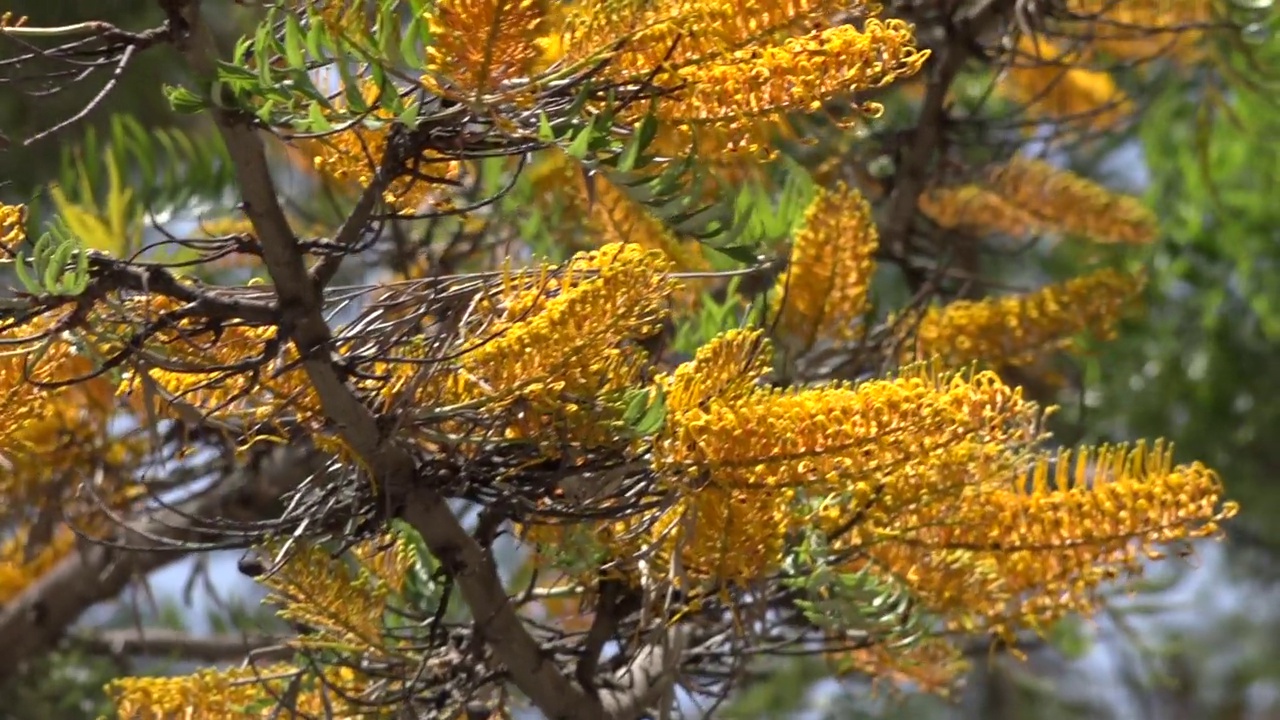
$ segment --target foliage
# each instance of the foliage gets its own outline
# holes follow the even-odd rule
[[[6,19],[0,32],[20,49],[11,64],[32,69],[85,56],[120,75],[155,47],[179,53],[190,78],[164,91],[174,112],[208,119],[218,142],[117,117],[66,152],[50,209],[4,206],[0,234],[23,289],[4,302],[0,492],[7,498],[0,635],[15,658],[0,661],[0,679],[58,647],[56,627],[171,558],[233,547],[290,630],[189,675],[118,677],[106,689],[118,717],[504,716],[529,705],[549,717],[636,718],[690,699],[722,702],[754,671],[745,658],[810,654],[838,675],[947,692],[966,669],[966,637],[1007,646],[1104,609],[1104,591],[1193,540],[1215,537],[1238,509],[1204,463],[1176,461],[1167,442],[1056,448],[1047,431],[1058,362],[1114,335],[1146,281],[1130,262],[1094,263],[1082,273],[1003,292],[988,274],[1035,275],[1018,246],[1048,237],[1100,258],[1155,241],[1158,217],[1136,200],[1021,151],[1029,134],[1054,153],[1102,146],[1148,112],[1173,67],[1213,82],[1239,76],[1211,47],[1241,35],[1234,13],[1194,3],[1170,14],[1147,6],[1068,2],[1063,13],[1001,0],[935,10],[911,3],[409,0],[282,2],[241,9],[253,26],[224,54],[209,26],[210,3],[164,0],[165,25],[134,33],[103,22],[52,27]],[[147,243],[145,224],[198,203],[218,219],[196,236],[165,223]],[[499,573],[498,539],[515,542],[517,572]]]

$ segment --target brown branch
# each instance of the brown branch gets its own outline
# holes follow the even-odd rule
[[[602,705],[569,680],[544,653],[525,628],[502,583],[493,556],[470,536],[438,493],[419,482],[411,454],[384,438],[373,414],[348,387],[329,353],[330,330],[322,314],[319,288],[308,273],[300,248],[279,203],[262,144],[252,127],[232,110],[218,109],[214,116],[233,163],[245,210],[262,245],[264,261],[274,283],[283,317],[282,327],[305,360],[303,365],[327,417],[334,422],[383,490],[392,508],[403,507],[403,517],[419,532],[430,550],[452,574],[477,622],[478,629],[518,686],[549,718],[603,718]],[[190,33],[179,46],[197,74],[207,79],[214,75],[215,53],[209,33],[200,23],[198,4],[188,0],[162,0]]]
[[[331,332],[322,314],[320,286],[307,270],[302,251],[280,205],[261,140],[247,120],[232,109],[215,109],[214,117],[233,164],[244,207],[262,247],[264,261],[275,286],[282,315],[281,328],[297,348],[325,415],[334,423],[383,492],[389,508],[410,524],[422,537],[428,548],[454,579],[475,620],[477,631],[509,674],[514,684],[548,717],[592,720],[636,717],[652,702],[654,689],[662,687],[666,668],[671,665],[669,643],[640,651],[640,663],[624,672],[623,685],[629,689],[601,695],[590,694],[567,677],[528,631],[508,595],[491,552],[468,533],[440,494],[417,476],[416,464],[408,451],[383,435],[376,417],[347,384],[330,353]],[[161,0],[161,6],[171,13],[170,24],[187,28],[189,34],[176,43],[197,75],[207,80],[214,76],[216,52],[209,32],[200,25],[199,4],[190,0]]]
[[[78,633],[69,639],[75,647],[96,654],[137,657],[171,657],[207,663],[218,663],[242,659],[252,652],[258,660],[288,658],[295,650],[282,644],[284,639],[261,636],[225,634],[210,636],[197,636],[187,632],[160,628],[139,630],[133,629]]]
[[[133,527],[119,529],[117,541],[130,545],[127,550],[97,544],[65,559],[0,610],[0,682],[10,677],[20,665],[54,648],[70,626],[91,606],[117,597],[134,579],[186,557],[186,553],[174,549],[173,543],[209,541],[211,532],[199,526],[199,517],[216,517],[229,522],[255,521],[279,512],[278,499],[308,475],[309,465],[296,449],[285,447],[270,456],[257,469],[242,469],[209,491],[175,508],[159,511]]]
[[[881,243],[896,256],[905,257],[908,240],[917,211],[918,200],[933,174],[931,170],[940,147],[947,118],[946,99],[951,85],[973,52],[980,38],[1003,17],[1012,12],[1018,0],[983,0],[949,25],[942,47],[934,48],[935,58],[928,66],[933,74],[928,83],[919,121],[909,140],[896,173],[886,215],[880,226]]]

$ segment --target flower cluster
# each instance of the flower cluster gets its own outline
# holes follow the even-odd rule
[[[565,443],[592,445],[615,443],[621,393],[639,383],[650,358],[637,341],[653,335],[669,312],[667,304],[675,284],[668,275],[672,263],[658,251],[649,251],[636,244],[612,243],[593,251],[580,253],[559,270],[545,264],[535,273],[507,271],[499,291],[482,295],[450,356],[457,359],[450,363],[387,362],[392,380],[375,388],[383,402],[416,407],[452,406],[466,403],[481,406],[498,425],[504,426],[507,437],[535,440],[548,454],[558,455]]]
[[[427,51],[427,71],[437,77],[429,75],[422,80],[429,87],[437,87],[447,95],[481,95],[500,90],[503,83],[528,80],[543,53],[531,39],[542,34],[547,13],[545,0],[443,0],[432,5],[425,15],[433,40]],[[441,87],[440,80],[448,84]]]
[[[399,537],[385,537],[362,543],[351,551],[350,559],[335,556],[324,548],[313,546],[307,547],[290,557],[279,572],[264,577],[262,583],[273,592],[266,600],[280,606],[280,616],[309,628],[309,632],[296,640],[299,646],[322,645],[335,643],[363,648],[367,652],[381,653],[385,643],[385,619],[391,598],[401,590],[414,560],[408,547]]]
[[[796,341],[799,348],[807,348],[820,339],[846,341],[855,338],[860,329],[858,324],[866,310],[868,289],[874,268],[874,254],[878,248],[879,238],[868,203],[859,192],[841,184],[831,191],[821,191],[806,212],[802,228],[795,234],[788,269],[778,280],[774,291],[775,312],[779,313],[779,327]]]
[[[924,359],[939,358],[949,366],[958,367],[976,361],[1016,366],[1032,364],[1046,355],[1074,347],[1078,336],[1087,332],[1100,339],[1110,339],[1123,314],[1143,287],[1142,278],[1107,269],[1024,294],[970,301],[963,300],[929,308],[914,330],[913,341],[904,348],[905,356]]]
[[[962,471],[998,463],[1010,447],[1034,441],[1038,434],[1040,410],[989,374],[970,376],[938,374],[922,367],[891,380],[795,390],[778,390],[756,385],[750,379],[762,370],[767,357],[758,339],[749,334],[725,337],[665,382],[684,389],[669,408],[668,423],[653,445],[653,466],[675,492],[675,503],[651,524],[650,539],[668,566],[675,562],[689,581],[749,582],[766,576],[782,562],[784,546],[793,532],[816,523],[841,524],[858,517],[853,534],[874,526],[873,518],[894,516],[964,482]],[[701,368],[713,368],[711,378],[728,378],[727,368],[755,368],[740,379],[698,385],[687,379]]]
[[[1210,0],[1180,0],[1173,2],[1162,0],[1131,0],[1120,3],[1107,0],[1069,0],[1067,7],[1080,21],[1078,27],[1065,29],[1069,36],[1075,28],[1090,49],[1126,61],[1142,61],[1160,58],[1168,58],[1180,63],[1191,63],[1202,55],[1201,41],[1215,19],[1214,3]]]
[[[1111,192],[1096,183],[1042,161],[1019,158],[993,169],[985,183],[933,190],[920,198],[920,210],[940,226],[982,233],[998,233],[1020,239],[1050,232],[1077,235],[1098,242],[1144,244],[1155,240],[1159,224],[1151,210],[1137,198]]]
[[[118,717],[133,720],[172,720],[176,718],[267,718],[279,715],[278,702],[281,697],[292,697],[290,708],[294,717],[391,718],[390,709],[373,707],[361,702],[359,696],[370,682],[348,667],[330,667],[325,669],[322,679],[307,675],[308,671],[293,665],[281,663],[271,665],[202,670],[192,675],[172,677],[124,677],[108,683],[107,694],[115,704]]]
[[[15,248],[25,240],[26,236],[25,226],[27,217],[26,207],[22,205],[12,205],[0,204],[0,248],[11,250]]]
[[[1133,112],[1133,103],[1118,87],[1110,73],[1083,67],[1085,58],[1080,50],[1072,48],[1065,49],[1044,38],[1025,35],[1020,37],[1010,65],[1003,74],[997,89],[1012,101],[1024,106],[1029,117],[1092,131],[1110,130],[1122,124]]]
[[[784,129],[781,120],[786,113],[812,111],[830,99],[881,86],[918,72],[929,53],[915,49],[912,28],[902,21],[868,18],[859,29],[851,25],[826,26],[825,18],[845,4],[814,1],[751,0],[747,2],[694,2],[675,0],[652,3],[638,12],[634,4],[617,0],[598,0],[571,5],[559,15],[546,45],[556,47],[560,64],[581,67],[592,61],[606,61],[602,71],[611,79],[623,83],[649,80],[674,91],[657,107],[670,143],[686,147],[695,142],[713,144],[717,154],[742,150],[750,155],[762,151],[768,134]],[[868,104],[863,110],[873,115],[879,108]],[[710,135],[714,140],[698,139],[698,135]]]
[[[1026,473],[975,476],[964,492],[923,505],[910,517],[900,517],[879,531],[879,541],[861,548],[877,569],[908,581],[921,605],[947,619],[952,629],[990,632],[1009,638],[1020,626],[1041,629],[1070,612],[1093,613],[1097,589],[1104,581],[1141,572],[1141,561],[1164,543],[1214,536],[1221,521],[1236,514],[1236,505],[1222,502],[1222,486],[1216,475],[1198,463],[1173,466],[1171,447],[1158,444],[1153,448],[1108,447],[1039,455]]]
[[[741,49],[749,44],[770,42],[816,22],[835,11],[848,8],[848,3],[825,0],[713,0],[709,2],[692,2],[688,0],[663,0],[648,4],[641,12],[631,0],[588,0],[574,5],[561,20],[559,36],[564,60],[578,63],[608,57],[615,73],[624,77],[642,76],[664,65],[674,68],[683,67]]]

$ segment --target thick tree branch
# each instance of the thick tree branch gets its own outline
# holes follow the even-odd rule
[[[330,330],[323,318],[319,288],[305,266],[303,254],[281,208],[269,170],[263,144],[253,128],[232,110],[217,110],[214,115],[235,170],[245,211],[262,246],[263,258],[279,297],[283,328],[304,358],[303,365],[327,417],[335,424],[387,496],[390,505],[421,534],[429,549],[451,572],[477,622],[478,629],[518,686],[546,716],[553,718],[604,718],[601,700],[584,692],[543,655],[542,649],[528,633],[507,594],[492,555],[469,535],[439,494],[416,479],[416,465],[408,452],[383,436],[374,415],[350,389],[329,353]],[[198,76],[213,77],[215,56],[210,34],[201,27],[198,4],[189,0],[161,0],[171,13],[177,11],[189,34],[179,45]]]
[[[992,25],[1013,12],[1018,0],[982,0],[949,24],[942,46],[934,49],[934,59],[928,66],[931,72],[919,120],[910,138],[894,176],[894,183],[887,210],[880,227],[881,242],[896,256],[905,258],[908,239],[915,218],[920,194],[925,190],[941,145],[946,118],[946,100],[950,87],[977,45],[978,39],[985,35]]]
[[[95,545],[62,561],[0,611],[0,683],[12,675],[23,664],[52,649],[76,620],[93,605],[115,598],[135,579],[187,556],[166,542],[209,542],[211,532],[197,525],[199,518],[219,518],[227,522],[255,521],[279,512],[278,502],[282,495],[297,485],[313,469],[297,449],[283,448],[267,458],[257,469],[243,469],[219,483],[215,488],[173,509],[159,511],[134,528],[121,528],[116,541],[131,548],[126,551],[106,545]]]
[[[251,125],[233,110],[217,110],[214,117],[233,163],[245,211],[262,246],[264,260],[279,297],[283,329],[296,345],[325,415],[333,422],[385,494],[389,506],[419,532],[428,547],[453,577],[475,619],[477,629],[520,690],[549,718],[615,719],[632,718],[652,702],[654,688],[661,687],[662,667],[652,671],[653,657],[666,657],[666,646],[640,652],[645,662],[628,670],[623,684],[631,690],[615,692],[602,703],[602,697],[584,690],[565,675],[528,632],[502,582],[493,555],[466,531],[440,494],[417,477],[416,464],[407,450],[383,435],[375,416],[348,386],[329,351],[331,332],[323,316],[319,283],[307,271],[303,253],[279,203],[262,142]],[[199,4],[190,0],[161,0],[161,5],[180,16],[170,20],[187,28],[189,34],[178,44],[197,75],[207,79],[214,76],[216,55],[209,32],[200,25]]]
[[[240,660],[252,652],[259,661],[285,659],[296,651],[283,645],[281,638],[229,634],[209,636],[199,636],[183,631],[154,628],[140,631],[134,629],[79,633],[72,636],[71,641],[76,647],[91,653],[133,657],[175,657],[183,660],[207,663],[217,663]]]

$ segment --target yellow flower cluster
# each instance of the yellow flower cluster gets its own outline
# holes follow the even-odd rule
[[[542,33],[546,15],[546,0],[442,0],[433,4],[425,16],[433,39],[427,50],[427,70],[439,76],[446,84],[441,86],[437,79],[429,76],[423,79],[426,85],[451,96],[485,94],[501,90],[503,83],[528,80],[542,57],[542,52],[532,40]]]
[[[318,422],[323,416],[318,399],[298,359],[297,350],[287,339],[279,338],[276,327],[232,324],[218,328],[184,320],[175,328],[154,333],[147,350],[159,357],[145,373],[165,395],[156,395],[136,369],[127,370],[116,392],[129,398],[138,409],[145,412],[148,399],[153,403],[150,412],[173,413],[176,405],[193,407],[213,418],[244,423],[250,431],[266,428],[287,417]],[[160,296],[142,296],[128,299],[124,304],[130,318],[151,318],[179,307],[177,302]],[[99,324],[103,331],[96,340],[104,355],[116,351],[132,332],[126,324],[108,321]]]
[[[1040,455],[1027,473],[977,476],[962,494],[937,498],[908,517],[900,517],[880,531],[880,541],[859,547],[873,567],[908,582],[921,606],[946,618],[953,629],[987,631],[1010,639],[1018,627],[1041,629],[1070,612],[1090,613],[1096,610],[1094,594],[1100,583],[1124,574],[1140,574],[1142,560],[1164,543],[1214,536],[1220,522],[1236,514],[1235,503],[1221,504],[1222,488],[1216,474],[1197,463],[1173,466],[1171,447],[1157,443],[1153,449],[1114,447]]]
[[[77,536],[71,529],[64,526],[58,528],[47,544],[28,561],[26,557],[30,526],[24,526],[19,528],[0,545],[0,605],[8,603],[75,550]]]
[[[107,695],[115,704],[117,717],[121,720],[211,720],[229,718],[272,718],[281,716],[280,698],[291,697],[291,712],[282,714],[288,717],[322,717],[337,720],[354,720],[358,718],[390,718],[393,714],[392,710],[359,702],[359,696],[371,682],[348,667],[330,666],[324,670],[323,682],[299,667],[287,664],[275,664],[267,666],[201,670],[192,675],[173,677],[127,677],[114,680],[106,686]],[[299,683],[296,695],[289,691],[296,679]]]
[[[770,369],[772,350],[768,341],[758,330],[734,329],[720,334],[698,349],[693,359],[678,366],[672,373],[659,376],[655,381],[663,388],[669,412],[677,415],[706,407],[712,401],[735,402],[751,394]]]
[[[788,112],[814,110],[830,98],[884,85],[917,72],[929,53],[915,49],[912,29],[902,21],[870,18],[859,28],[849,25],[826,27],[826,17],[848,4],[810,0],[746,0],[742,2],[679,0],[639,3],[629,0],[588,0],[562,9],[541,45],[554,50],[552,58],[569,67],[585,67],[587,63],[602,62],[603,76],[620,83],[650,80],[676,91],[657,105],[669,141],[686,149],[700,134],[714,136],[715,156],[728,150],[760,151],[768,134],[781,128],[778,121]],[[866,113],[878,112],[878,106],[867,105]]]
[[[1043,38],[1023,35],[1019,39],[1011,64],[1001,76],[997,90],[1014,102],[1023,105],[1029,117],[1094,132],[1109,130],[1123,123],[1133,112],[1133,103],[1118,87],[1110,73],[1081,67],[1085,59],[1081,50],[1062,48]]]
[[[22,205],[8,205],[0,203],[0,249],[12,251],[26,239],[25,227],[27,216],[26,206]]]
[[[917,73],[929,54],[915,48],[912,28],[903,21],[868,19],[861,29],[846,24],[736,51],[725,56],[681,68],[676,72],[681,89],[657,107],[660,118],[685,132],[708,131],[724,136],[726,151],[760,152],[779,119],[787,112],[818,110],[824,101],[835,96],[884,86],[899,78]],[[867,113],[879,111],[868,105]]]
[[[375,106],[368,119],[381,123],[380,127],[366,126],[364,118],[351,126],[320,138],[297,141],[298,150],[311,157],[315,169],[324,176],[340,183],[363,189],[370,185],[382,164],[387,148],[390,112]],[[442,183],[458,179],[462,164],[434,153],[429,153],[410,161],[408,168],[412,174],[395,179],[383,193],[383,202],[397,211],[409,213],[419,212],[428,206],[447,207],[448,199],[441,192]],[[361,92],[366,102],[375,103],[381,92],[398,92],[392,85],[380,90],[370,79],[362,81]],[[341,96],[333,103],[340,109],[344,102]]]
[[[1215,18],[1214,2],[1210,0],[1128,0],[1121,2],[1106,0],[1069,0],[1066,5],[1071,14],[1083,19],[1079,33],[1091,49],[1121,60],[1134,61],[1169,58],[1181,63],[1193,62],[1204,54],[1200,43]]]
[[[649,358],[634,341],[654,334],[668,313],[666,303],[675,285],[668,275],[671,264],[660,252],[646,250],[635,244],[614,244],[576,255],[561,272],[549,273],[546,268],[537,276],[507,275],[503,292],[489,298],[476,317],[489,320],[466,344],[456,372],[450,377],[446,397],[456,403],[486,399],[492,408],[518,401],[531,407],[510,431],[517,437],[535,438],[551,447],[566,440],[594,444],[616,437],[602,412],[616,410],[599,407],[599,399],[637,385]]]
[[[386,645],[385,620],[390,598],[401,590],[413,563],[410,549],[399,537],[386,537],[363,542],[351,551],[351,558],[334,557],[331,552],[316,546],[306,547],[288,559],[280,571],[265,577],[261,582],[273,592],[266,600],[280,606],[279,616],[310,628],[309,633],[297,639],[297,645],[339,646],[356,649],[363,653],[381,653]]]
[[[1143,286],[1143,278],[1105,269],[1025,294],[971,301],[963,300],[930,308],[914,329],[914,341],[904,348],[904,358],[940,358],[947,366],[958,367],[976,361],[1014,366],[1031,364],[1049,354],[1075,347],[1076,337],[1085,331],[1101,339],[1110,339],[1125,309],[1133,302]]]
[[[96,462],[118,467],[128,464],[137,451],[130,444],[117,442],[107,431],[106,424],[114,408],[111,384],[101,377],[53,390],[41,384],[65,382],[91,374],[94,365],[66,337],[46,337],[53,325],[63,318],[63,313],[51,313],[19,326],[11,320],[0,323],[0,389],[6,398],[0,413],[0,453],[8,467],[0,476],[0,495],[6,498],[8,507],[22,510],[26,504],[46,500],[50,483],[73,468],[89,468]]]
[[[848,3],[828,0],[663,0],[651,3],[639,3],[634,0],[586,0],[574,4],[562,18],[559,46],[567,62],[582,62],[608,56],[613,75],[625,77],[643,76],[663,65],[678,68],[741,49],[751,43],[767,43],[815,22],[836,11],[848,8]]]
[[[794,339],[799,350],[807,349],[820,339],[846,341],[855,338],[861,330],[859,323],[867,308],[867,295],[874,268],[874,254],[878,247],[879,239],[869,204],[860,192],[841,183],[832,191],[822,190],[806,212],[802,227],[795,235],[788,269],[777,281],[774,291],[774,311],[779,314],[778,328]]]
[[[1079,235],[1098,242],[1140,244],[1152,242],[1158,234],[1158,222],[1153,212],[1138,198],[1111,192],[1090,180],[1038,160],[1019,158],[994,168],[985,184],[937,189],[920,198],[920,210],[940,226],[982,233],[998,233],[1018,238],[1050,233]]]
[[[652,523],[647,535],[663,565],[694,581],[750,582],[767,576],[782,560],[783,548],[791,532],[819,523],[834,524],[859,515],[874,528],[873,518],[890,517],[952,491],[968,479],[962,471],[997,464],[1010,450],[1038,438],[1040,410],[988,373],[970,376],[938,374],[922,366],[890,380],[789,391],[760,387],[753,381],[767,364],[767,352],[753,332],[725,336],[664,382],[673,387],[666,426],[653,445],[653,465],[674,492],[674,504]],[[836,498],[815,508],[814,500]]]

